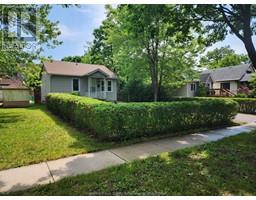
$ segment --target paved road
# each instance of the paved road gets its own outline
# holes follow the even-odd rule
[[[146,142],[136,144],[128,146],[92,153],[84,154],[46,162],[28,166],[1,171],[0,172],[0,192],[21,190],[35,186],[35,185],[51,183],[68,176],[72,176],[83,173],[88,173],[106,168],[111,166],[118,165],[138,159],[145,158],[149,156],[157,155],[163,152],[171,152],[176,150],[201,144],[217,140],[244,132],[248,132],[252,130],[256,130],[256,123],[241,125],[243,126],[230,127],[222,129],[176,137],[168,138]],[[254,121],[254,119],[250,119],[240,114],[236,119],[247,121]]]

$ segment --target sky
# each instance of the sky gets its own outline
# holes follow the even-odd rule
[[[106,17],[104,5],[91,5],[83,5],[80,7],[74,7],[64,8],[60,6],[53,6],[49,18],[52,21],[59,21],[59,28],[62,34],[57,38],[63,42],[63,44],[58,46],[53,49],[45,49],[44,56],[52,56],[53,59],[58,60],[62,59],[63,57],[68,56],[83,55],[86,49],[86,46],[88,46],[88,42],[92,42],[93,38],[92,34],[94,29],[99,27],[101,23]]]
[[[88,46],[88,42],[92,42],[93,38],[92,34],[94,29],[99,27],[101,23],[106,17],[104,5],[99,4],[95,5],[89,4],[84,4],[79,7],[75,7],[63,8],[64,7],[54,5],[48,18],[53,21],[59,21],[59,28],[62,34],[59,36],[59,40],[63,41],[63,44],[53,49],[45,49],[44,56],[51,56],[55,60],[61,60],[63,57],[68,56],[83,55]],[[243,43],[234,35],[228,35],[224,41],[218,42],[206,50],[211,50],[215,48],[229,45],[238,53],[246,53]],[[253,37],[254,44],[256,44],[256,37]]]

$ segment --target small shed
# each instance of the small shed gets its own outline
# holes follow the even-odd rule
[[[21,79],[17,78],[11,78],[6,76],[4,77],[0,77],[0,103],[1,103],[3,107],[25,107],[29,106],[30,100],[30,89],[25,86],[24,85]]]

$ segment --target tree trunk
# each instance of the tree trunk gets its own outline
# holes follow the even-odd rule
[[[251,25],[252,14],[251,13],[251,5],[239,5],[242,7],[240,8],[243,12],[243,31],[244,33],[243,38],[243,42],[245,46],[246,50],[254,68],[256,68],[256,53],[254,45],[252,39],[252,34],[253,36]]]
[[[158,100],[158,95],[159,89],[157,80],[153,79],[155,80],[153,82],[152,80],[153,88],[154,102],[157,102]]]
[[[248,54],[248,56],[250,59],[254,68],[256,69],[256,53],[254,45],[252,41],[252,39],[250,36],[249,38],[245,38],[244,44]]]
[[[254,45],[252,39],[252,35],[253,35],[251,27],[251,21],[252,17],[251,8],[251,4],[242,4],[238,6],[241,11],[241,16],[238,16],[242,19],[240,21],[243,27],[242,26],[243,32],[243,34],[242,34],[238,31],[240,30],[236,28],[230,19],[229,20],[226,14],[225,13],[224,8],[222,5],[220,8],[224,21],[230,28],[233,33],[243,42],[249,57],[254,68],[256,68],[256,53]],[[233,13],[233,15],[237,15],[235,14]]]
[[[33,92],[34,94],[34,100],[35,104],[40,104],[41,102],[41,87],[36,87]]]

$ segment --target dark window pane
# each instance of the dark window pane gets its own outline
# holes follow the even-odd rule
[[[104,81],[102,79],[101,83],[101,87],[103,88],[101,88],[103,92],[104,90]]]
[[[195,91],[195,84],[191,84],[191,91]]]
[[[108,81],[108,91],[112,91],[112,82],[110,81]]]
[[[73,91],[79,91],[79,80],[77,79],[73,79]]]

